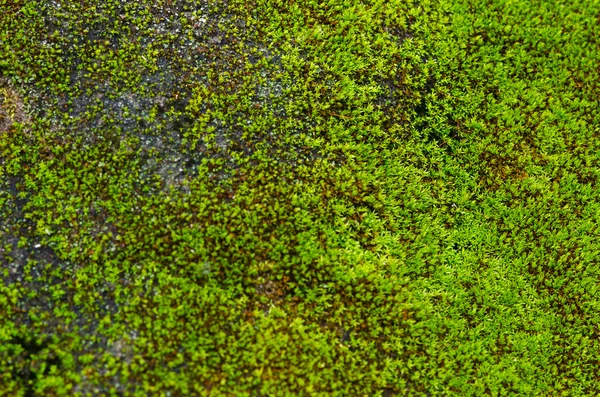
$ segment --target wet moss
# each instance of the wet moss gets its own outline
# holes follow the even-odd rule
[[[315,2],[162,0],[136,3],[15,0],[0,5],[0,285],[0,392],[10,395],[478,395],[595,395],[598,391],[597,267],[599,115],[597,5],[514,2],[379,1]]]

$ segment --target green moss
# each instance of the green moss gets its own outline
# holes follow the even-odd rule
[[[366,395],[561,395],[590,396],[598,393],[598,188],[600,142],[598,5],[539,2],[354,1],[346,2],[213,1],[99,2],[0,1],[0,250],[0,384],[9,395]]]

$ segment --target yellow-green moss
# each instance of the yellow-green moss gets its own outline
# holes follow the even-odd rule
[[[598,299],[600,115],[598,2],[406,1],[208,1],[162,0],[150,2],[0,0],[0,355],[0,395],[417,396],[595,395],[599,393]]]

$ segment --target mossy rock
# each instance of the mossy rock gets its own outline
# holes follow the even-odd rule
[[[339,1],[319,2],[167,0],[132,2],[0,1],[0,334],[0,395],[404,396],[559,395],[586,396],[600,394],[598,315],[600,177],[600,45],[599,4],[512,1]]]

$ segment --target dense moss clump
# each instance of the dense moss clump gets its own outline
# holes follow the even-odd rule
[[[600,188],[600,2],[468,0],[225,1],[159,0],[148,1],[0,0],[0,395],[409,396],[591,396],[600,394]]]

